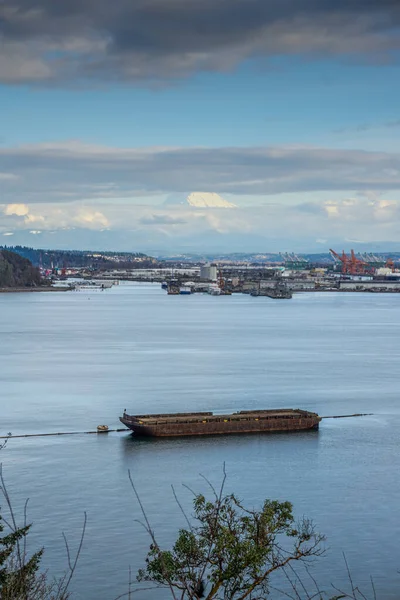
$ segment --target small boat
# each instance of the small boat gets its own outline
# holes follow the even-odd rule
[[[221,295],[221,291],[220,287],[216,284],[211,284],[208,289],[208,292],[210,295],[217,296]]]
[[[181,286],[179,291],[180,295],[189,295],[193,292],[191,292],[191,288],[188,286]]]
[[[109,427],[106,425],[98,425],[97,428],[97,432],[100,433],[105,433],[109,431]]]

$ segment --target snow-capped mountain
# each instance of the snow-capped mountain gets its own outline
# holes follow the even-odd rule
[[[193,192],[187,195],[184,194],[180,195],[172,195],[165,200],[165,205],[172,206],[174,205],[189,206],[197,208],[235,208],[235,205],[229,202],[216,193],[204,192]]]

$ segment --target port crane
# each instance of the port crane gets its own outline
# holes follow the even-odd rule
[[[375,268],[384,266],[390,269],[394,272],[395,268],[393,259],[389,258],[385,261],[384,259],[379,259],[376,255],[370,254],[365,254],[358,258],[352,249],[349,256],[343,250],[341,255],[330,249],[330,252],[336,263],[342,264],[342,274],[349,274],[353,275],[358,274],[365,274],[373,272]]]
[[[284,252],[286,253],[279,253],[284,262],[284,266],[288,269],[293,270],[302,270],[308,266],[308,260],[303,257],[297,255],[293,253]]]
[[[345,255],[347,254],[343,250],[341,255],[330,249],[330,252],[334,259],[337,263],[341,263],[342,269],[341,269],[343,274],[349,274],[353,275],[358,274],[363,274],[367,273],[371,266],[368,262],[357,257],[352,248],[350,255]]]
[[[393,260],[394,259],[388,258],[385,264],[385,267],[391,269],[392,272],[395,272],[395,265]]]
[[[365,262],[366,262],[371,266],[375,268],[385,267],[391,269],[393,273],[396,267],[392,258],[388,258],[385,260],[384,256],[378,257],[377,255],[364,253],[362,257]]]

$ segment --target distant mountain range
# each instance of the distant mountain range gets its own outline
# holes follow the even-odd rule
[[[277,263],[281,264],[285,262],[285,258],[282,254],[276,253],[248,253],[244,252],[228,253],[221,252],[191,253],[187,253],[165,254],[157,256],[159,260],[196,262],[225,261],[255,263]],[[322,264],[331,265],[335,262],[330,253],[298,253],[298,256],[313,264]],[[400,262],[400,252],[382,252],[375,255],[383,261],[391,258],[396,262]]]

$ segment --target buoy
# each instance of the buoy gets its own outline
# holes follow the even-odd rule
[[[97,428],[97,432],[100,433],[104,433],[109,431],[109,427],[106,425],[98,425]]]

